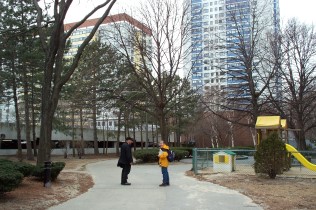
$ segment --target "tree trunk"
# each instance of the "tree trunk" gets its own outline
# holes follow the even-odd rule
[[[106,131],[106,150],[105,154],[107,155],[108,154],[108,150],[109,136],[109,129],[108,125],[109,121],[108,123],[108,118],[107,116],[106,124],[107,128],[106,129],[107,133]]]
[[[34,157],[32,152],[31,137],[31,133],[30,118],[29,109],[30,111],[29,104],[29,96],[28,91],[29,93],[29,88],[27,78],[26,69],[24,64],[23,66],[23,82],[24,94],[25,120],[25,126],[26,140],[27,156],[27,160],[34,160]]]
[[[40,137],[39,144],[39,148],[37,161],[37,165],[39,166],[43,166],[45,161],[50,161],[51,159],[51,137],[52,129],[53,115],[54,111],[52,110],[53,108],[51,105],[50,101],[48,100],[43,96],[42,99],[42,109],[41,114],[42,112],[41,121]]]
[[[37,154],[37,149],[36,132],[36,126],[35,113],[35,109],[34,102],[35,104],[34,91],[35,91],[34,88],[34,79],[33,68],[32,70],[32,76],[31,93],[31,99],[32,97],[31,101],[32,105],[31,107],[32,117],[32,135],[33,145],[34,155],[36,158]]]
[[[76,145],[75,140],[75,117],[74,119],[75,114],[75,110],[73,108],[72,110],[72,147],[73,157],[75,157],[75,149]]]
[[[16,120],[17,139],[18,143],[18,147],[17,156],[20,162],[23,158],[22,155],[22,151],[21,136],[20,119],[18,104],[17,91],[15,76],[15,72],[14,74],[13,83],[13,96],[15,108]]]
[[[97,155],[99,154],[98,144],[97,129],[97,120],[96,122],[97,113],[96,96],[96,86],[94,86],[93,89],[93,97],[92,102],[93,106],[92,107],[93,117],[92,115],[93,121],[93,130],[94,146],[94,154]]]
[[[80,110],[80,142],[78,150],[78,155],[80,159],[81,157],[84,153],[84,146],[85,148],[84,141],[83,125],[83,112],[81,107]]]
[[[35,116],[34,103],[33,105],[34,101],[33,92],[32,94],[32,132],[33,148],[33,153],[36,158],[37,154],[37,148],[36,133],[36,127]]]
[[[143,151],[143,122],[141,118],[140,127],[140,133],[141,137],[140,135],[141,141],[141,148]]]
[[[54,1],[56,7],[54,10],[54,20],[51,24],[49,35],[46,34],[47,30],[41,26],[44,20],[43,10],[39,5],[37,0],[32,0],[38,12],[37,21],[37,27],[43,48],[46,54],[45,57],[44,74],[42,83],[41,110],[41,118],[40,141],[37,165],[43,165],[44,161],[50,160],[50,146],[51,140],[53,119],[59,97],[60,92],[63,86],[70,78],[76,69],[82,53],[85,48],[93,37],[101,23],[105,20],[116,0],[107,1],[97,7],[81,19],[82,23],[87,19],[95,12],[99,9],[108,5],[101,18],[97,22],[88,36],[80,46],[69,68],[63,68],[64,62],[64,54],[66,47],[67,38],[73,30],[80,25],[76,25],[67,32],[64,29],[64,18],[66,17],[68,10],[71,5],[72,1]]]
[[[301,150],[306,150],[305,132],[303,130],[302,132],[302,127],[300,131],[296,131],[294,132],[295,138],[297,145],[298,149]]]
[[[117,142],[116,149],[116,155],[119,156],[119,151],[120,137],[121,120],[121,117],[122,111],[120,108],[118,118],[118,127],[117,136],[117,140],[116,144]]]
[[[164,112],[162,111],[164,110],[160,110],[160,117],[159,121],[160,125],[161,139],[165,141],[165,142],[169,142],[169,134],[166,121]]]

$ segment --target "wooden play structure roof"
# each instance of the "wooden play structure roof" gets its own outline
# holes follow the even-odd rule
[[[281,128],[281,125],[282,121],[286,124],[286,120],[285,122],[282,120],[281,122],[281,117],[279,116],[258,116],[257,119],[255,127],[257,129],[277,129]],[[283,125],[282,126],[283,128]]]

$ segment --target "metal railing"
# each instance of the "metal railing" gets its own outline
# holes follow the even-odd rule
[[[211,173],[218,173],[214,169],[213,155],[221,151],[225,151],[232,152],[236,154],[236,161],[233,162],[234,166],[233,173],[246,174],[256,174],[253,166],[255,162],[254,157],[256,150],[251,150],[229,149],[214,149],[194,148],[192,151],[192,168],[195,174]],[[284,172],[279,176],[302,177],[309,177],[316,178],[316,171],[308,169],[301,164],[297,159],[292,156],[291,159],[291,166],[289,170]],[[316,166],[316,151],[297,151],[300,153],[312,164]]]

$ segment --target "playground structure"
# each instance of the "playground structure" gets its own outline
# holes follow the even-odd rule
[[[262,139],[266,138],[269,134],[273,132],[277,132],[284,142],[285,142],[286,150],[290,153],[305,167],[310,170],[315,171],[316,171],[316,165],[310,162],[300,153],[292,146],[288,144],[288,132],[287,123],[285,119],[281,119],[280,116],[258,116],[257,121],[255,126],[257,133],[257,143],[260,144],[262,140]]]

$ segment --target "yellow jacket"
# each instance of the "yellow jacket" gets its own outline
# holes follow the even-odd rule
[[[166,151],[161,151],[163,152],[158,155],[159,159],[159,165],[162,167],[167,167],[169,166],[169,162],[167,158],[168,154],[168,152]],[[164,144],[162,147],[162,149],[168,149],[169,151],[169,146],[168,146]]]

